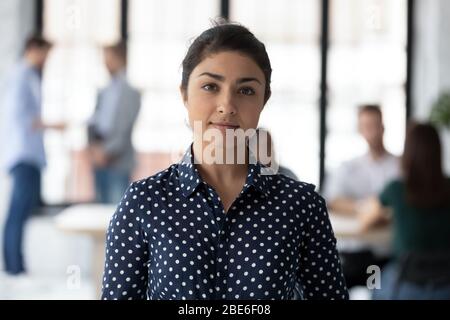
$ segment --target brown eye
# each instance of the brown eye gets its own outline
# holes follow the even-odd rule
[[[203,89],[207,91],[217,91],[218,88],[217,87],[215,84],[207,84],[201,87],[203,88]]]
[[[240,93],[244,95],[249,95],[247,96],[253,95],[255,94],[255,90],[249,87],[244,87],[240,89],[239,92]]]

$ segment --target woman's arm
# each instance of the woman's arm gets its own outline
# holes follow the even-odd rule
[[[142,227],[142,216],[141,212],[143,210],[145,197],[139,196],[140,189],[135,181],[127,190],[111,220],[107,233],[106,248],[106,258],[103,278],[102,299],[122,299],[127,300],[146,299],[147,295],[148,275],[148,263],[149,259],[148,244],[145,233]]]
[[[338,253],[336,247],[336,242],[329,218],[325,202],[323,198],[316,194],[315,196],[316,200],[307,213],[308,220],[306,221],[301,251],[300,264],[298,275],[298,279],[302,293],[303,299],[348,299],[348,293],[345,282]]]
[[[377,226],[385,224],[389,222],[391,217],[390,218],[389,210],[381,205],[380,201],[374,197],[367,200],[357,216],[360,223],[360,232],[364,233],[371,229],[375,228]]]

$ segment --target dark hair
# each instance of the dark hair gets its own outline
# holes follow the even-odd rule
[[[237,51],[244,54],[253,59],[263,72],[266,81],[264,97],[264,103],[266,103],[271,94],[270,84],[272,71],[270,61],[267,53],[264,44],[257,39],[246,27],[238,24],[226,22],[215,22],[213,27],[205,31],[201,34],[192,42],[182,63],[182,76],[181,87],[187,91],[189,77],[193,70],[206,56],[223,51]]]
[[[31,36],[27,39],[25,43],[24,50],[26,51],[37,48],[40,49],[50,49],[52,45],[49,41],[45,39],[42,35],[37,34]]]
[[[404,151],[401,163],[405,181],[407,202],[412,205],[422,208],[426,208],[442,206],[449,202],[450,196],[450,187],[443,173],[441,155],[441,146],[438,133],[434,127],[429,124],[410,123],[408,127],[405,142]]]
[[[363,104],[365,105],[361,105],[359,108],[358,114],[359,116],[364,113],[372,113],[378,115],[382,121],[382,114],[381,107],[377,104]]]
[[[109,45],[104,47],[104,50],[108,50],[112,52],[124,62],[126,63],[127,59],[127,45],[125,41],[120,41],[116,43],[111,45]]]

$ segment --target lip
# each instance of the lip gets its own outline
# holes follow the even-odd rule
[[[218,122],[216,123],[210,123],[210,125],[219,129],[236,129],[240,127],[238,125],[234,125],[229,123]]]

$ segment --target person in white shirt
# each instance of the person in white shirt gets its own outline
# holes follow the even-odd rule
[[[329,208],[333,213],[355,217],[355,219],[364,215],[365,209],[370,202],[371,197],[378,195],[386,184],[400,175],[399,159],[387,151],[383,142],[384,128],[381,108],[377,105],[364,105],[359,108],[358,121],[358,130],[367,143],[368,147],[367,153],[344,163],[327,179],[324,188],[324,196],[327,200]],[[368,265],[375,264],[380,266],[386,262],[386,252],[373,254],[373,249],[363,242],[359,243],[354,241],[347,243],[343,242],[340,248],[343,262],[344,274],[349,288],[356,285],[364,285],[367,277],[366,270]]]
[[[354,216],[358,214],[365,200],[379,193],[387,182],[399,176],[399,159],[387,151],[383,143],[384,127],[380,107],[376,105],[364,105],[359,109],[358,124],[359,132],[366,141],[368,145],[368,153],[343,163],[337,171],[331,175],[325,186],[325,195],[329,202],[329,208],[335,212]]]

